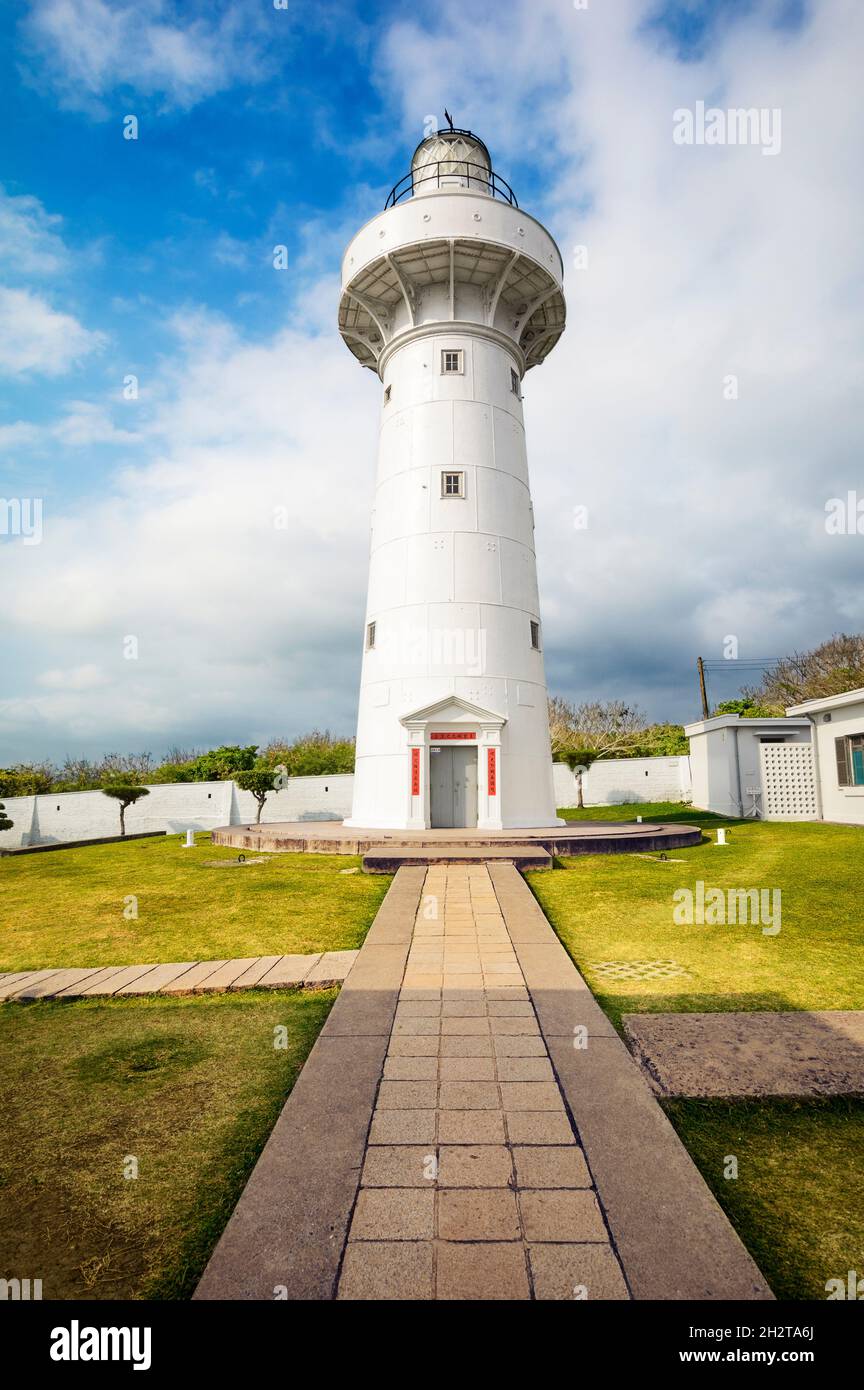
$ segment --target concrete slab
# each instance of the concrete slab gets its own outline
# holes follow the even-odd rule
[[[549,1052],[605,1209],[606,1218],[634,1298],[657,1300],[772,1300],[770,1288],[703,1180],[620,1038],[594,1037],[580,1050],[566,1037],[549,1038]]]
[[[191,969],[195,962],[188,961],[168,964],[158,966],[116,991],[117,995],[128,995],[158,992],[163,986],[168,985],[185,974]]]
[[[195,993],[206,987],[206,980],[228,962],[221,960],[198,962],[176,979],[169,982],[161,987],[159,992],[166,994],[179,994]]]
[[[124,967],[118,966],[101,967],[86,981],[80,985],[74,984],[70,987],[59,990],[54,997],[64,999],[85,996],[90,992],[91,988],[108,980],[121,973]]]
[[[729,1012],[625,1015],[623,1021],[626,1037],[650,1085],[659,1095],[720,1097],[864,1095],[864,1011],[800,1011],[792,1012]]]
[[[540,871],[552,868],[552,857],[545,848],[530,846],[486,846],[474,848],[464,847],[419,848],[405,847],[380,848],[367,851],[362,860],[363,871],[367,873],[392,873],[402,865],[482,864],[491,861],[505,861],[519,869]]]
[[[0,1000],[10,998],[28,984],[34,984],[53,972],[47,969],[8,973],[0,985]]]
[[[99,971],[95,966],[90,968],[64,969],[50,972],[40,980],[25,985],[14,997],[20,1000],[54,997],[64,990],[70,990],[86,981],[92,982]]]
[[[324,952],[319,961],[314,965],[305,978],[305,988],[325,988],[340,984],[345,981],[359,954],[357,950]]]
[[[119,968],[116,972],[106,976],[92,983],[86,982],[81,986],[73,986],[74,993],[82,997],[111,996],[117,993],[125,986],[145,977],[158,968],[154,963]],[[68,997],[70,991],[63,991]]]
[[[559,827],[538,829],[389,831],[348,827],[339,822],[288,822],[220,827],[212,830],[212,842],[245,850],[276,852],[295,852],[362,855],[377,849],[467,849],[534,846],[543,848],[550,854],[568,856],[589,853],[633,853],[666,850],[701,843],[702,833],[698,827],[675,824],[638,824],[625,818],[622,813],[622,821],[574,822]]]
[[[229,987],[233,990],[257,986],[263,976],[279,962],[280,956],[271,956],[258,957],[253,965],[239,975]]]
[[[235,958],[225,962],[211,973],[195,990],[206,987],[208,991],[217,991],[228,990],[240,976],[256,963],[259,958]]]
[[[258,981],[261,988],[295,988],[300,986],[321,958],[321,953],[307,955],[299,954],[282,956]]]
[[[391,1021],[408,947],[362,947],[370,956],[369,968],[353,968],[299,1077],[193,1296],[202,1300],[271,1300],[280,1295],[292,1300],[329,1299],[335,1297],[338,1272],[358,1188],[373,1110],[386,1055]],[[403,880],[401,869],[384,900],[385,918],[393,912],[393,901],[415,918],[423,879]],[[362,1023],[376,1023],[380,1031],[365,1036],[357,1030]]]

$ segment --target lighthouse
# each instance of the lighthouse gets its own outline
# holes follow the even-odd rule
[[[562,256],[546,228],[519,207],[512,189],[493,169],[488,149],[478,135],[451,127],[430,134],[416,147],[409,172],[391,191],[384,210],[357,232],[344,254],[338,327],[359,363],[375,371],[382,386],[379,456],[372,522],[351,826],[400,830],[499,830],[559,826],[555,810],[532,508],[523,416],[523,384],[527,372],[544,361],[563,331],[565,320]]]

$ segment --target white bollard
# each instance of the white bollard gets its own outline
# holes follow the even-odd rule
[[[194,831],[191,829],[187,829],[185,842],[183,846],[185,848],[194,848],[195,844]]]
[[[718,828],[716,844],[718,846],[726,846],[727,844],[726,836],[727,832],[725,828]]]
[[[643,823],[643,819],[642,815],[637,815],[636,819],[636,823],[640,824]]]

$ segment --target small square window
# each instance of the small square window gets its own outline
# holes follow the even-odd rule
[[[442,497],[464,497],[464,472],[454,472],[444,471],[441,476],[441,493]]]
[[[518,372],[514,369],[511,368],[510,374],[511,386],[511,390],[518,398],[520,395],[520,380]]]
[[[462,350],[442,350],[441,357],[441,372],[444,374],[459,374],[463,372],[463,355]]]
[[[538,621],[530,620],[530,629],[531,645],[533,649],[540,650],[540,625]]]
[[[376,631],[376,622],[372,621],[367,625],[366,634],[366,649],[369,650],[374,649],[375,645]]]

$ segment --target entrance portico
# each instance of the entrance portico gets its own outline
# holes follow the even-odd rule
[[[453,828],[501,829],[503,824],[501,806],[501,731],[507,721],[504,716],[473,704],[457,696],[449,696],[402,717],[401,722],[407,733],[405,776],[408,829]]]

